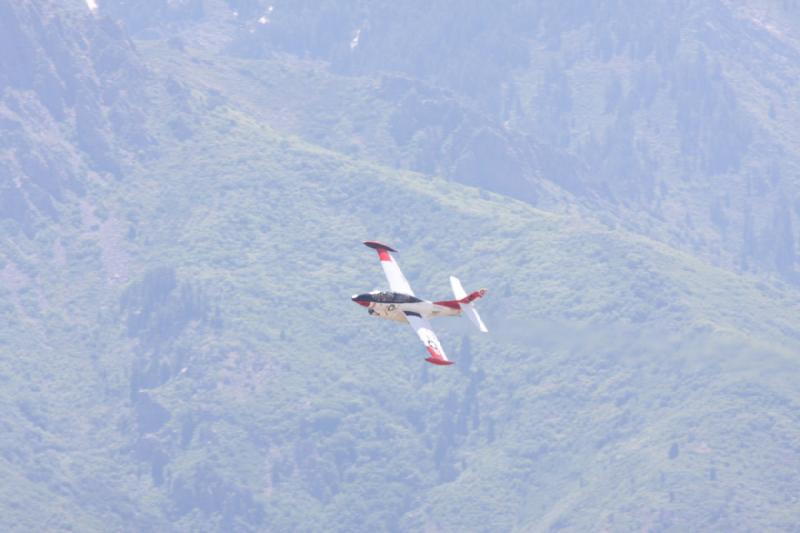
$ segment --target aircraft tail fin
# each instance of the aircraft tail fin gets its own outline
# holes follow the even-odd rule
[[[472,303],[475,300],[484,296],[487,291],[486,289],[482,289],[472,292],[468,296],[459,279],[450,275],[450,282],[453,293],[463,311],[477,328],[482,332],[489,332],[480,316]]]

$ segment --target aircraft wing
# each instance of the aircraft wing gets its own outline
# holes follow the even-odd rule
[[[390,252],[397,252],[389,246],[373,241],[365,241],[365,245],[374,249],[378,252],[380,262],[389,283],[390,289],[394,292],[406,294],[414,296],[414,294],[408,282]]]
[[[436,335],[431,328],[429,321],[416,313],[409,312],[405,312],[407,320],[425,346],[430,355],[426,360],[432,364],[443,365],[450,365],[454,363],[448,359]]]

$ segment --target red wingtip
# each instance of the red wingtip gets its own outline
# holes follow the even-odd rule
[[[433,357],[430,357],[425,359],[426,361],[436,365],[443,366],[451,365],[455,363],[454,362],[441,359]]]
[[[430,353],[431,357],[425,359],[430,363],[442,366],[451,365],[454,363],[445,359],[433,348],[429,346],[426,350]]]
[[[397,251],[391,247],[382,243],[375,241],[364,241],[363,244],[371,248],[375,249],[379,251],[384,250],[397,253]]]

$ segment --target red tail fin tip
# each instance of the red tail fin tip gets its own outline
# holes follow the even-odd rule
[[[487,293],[487,289],[483,288],[473,292],[464,298],[458,301],[459,303],[466,304],[470,303],[475,300],[482,297]]]

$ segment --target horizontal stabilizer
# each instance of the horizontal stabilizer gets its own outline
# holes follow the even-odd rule
[[[450,281],[453,293],[462,310],[480,331],[486,333],[488,330],[474,306],[471,302],[485,295],[487,291],[486,289],[481,289],[468,295],[467,294],[457,277],[451,276]]]
[[[470,319],[473,323],[480,331],[484,333],[488,333],[488,328],[486,327],[477,311],[472,304],[466,304],[462,306],[464,312]]]

